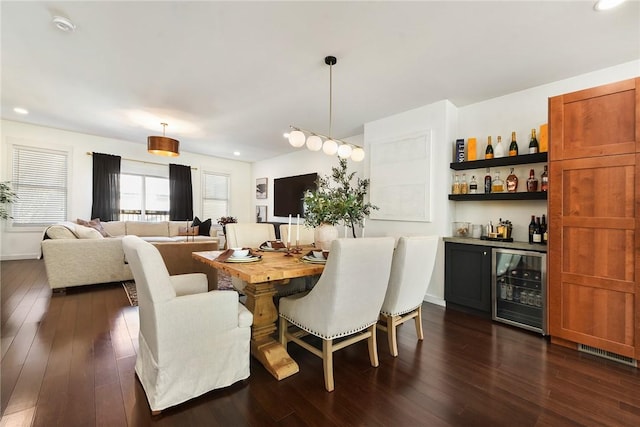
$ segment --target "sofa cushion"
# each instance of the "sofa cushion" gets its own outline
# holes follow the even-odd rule
[[[112,236],[122,236],[126,235],[126,225],[125,221],[111,221],[107,222],[101,222],[101,224],[107,233],[108,233]]]
[[[179,237],[156,236],[142,236],[141,239],[148,242],[175,242],[175,239]]]
[[[104,237],[99,231],[94,228],[88,227],[81,225],[77,224],[75,228],[75,232],[79,239],[103,239]]]
[[[169,237],[169,230],[168,221],[156,222],[148,222],[130,221],[126,221],[126,235],[135,235],[141,237],[151,237],[155,236],[162,237]]]
[[[111,235],[105,230],[100,221],[100,218],[95,218],[89,221],[77,218],[76,223],[86,227],[94,228],[95,229],[104,237],[111,237]]]
[[[184,228],[188,226],[192,226],[191,221],[177,221],[173,220],[175,221],[169,221],[168,225],[169,229],[169,237],[178,236],[181,228]]]

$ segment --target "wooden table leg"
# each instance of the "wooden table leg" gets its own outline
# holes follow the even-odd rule
[[[285,349],[274,337],[278,315],[273,299],[277,292],[272,281],[263,283],[247,284],[243,290],[247,297],[246,306],[253,314],[253,320],[251,342],[251,352],[277,380],[281,380],[299,372],[299,366],[289,355]]]

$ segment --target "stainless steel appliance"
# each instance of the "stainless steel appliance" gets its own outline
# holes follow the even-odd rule
[[[540,252],[498,248],[493,248],[492,253],[492,317],[495,320],[547,335],[546,297],[546,254]]]

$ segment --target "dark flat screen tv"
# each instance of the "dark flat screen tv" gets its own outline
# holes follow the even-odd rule
[[[274,216],[286,217],[290,214],[295,217],[298,213],[302,217],[304,216],[303,199],[303,195],[306,190],[316,190],[317,173],[307,174],[274,179]]]

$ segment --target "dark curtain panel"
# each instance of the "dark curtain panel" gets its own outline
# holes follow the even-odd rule
[[[193,200],[192,187],[191,170],[190,166],[186,166],[174,164],[169,164],[170,196],[170,213],[169,211],[170,220],[180,221],[193,219]]]
[[[120,181],[121,157],[113,155],[98,153],[93,153],[93,197],[91,218],[100,218],[101,221],[114,221],[119,219],[120,205]]]

